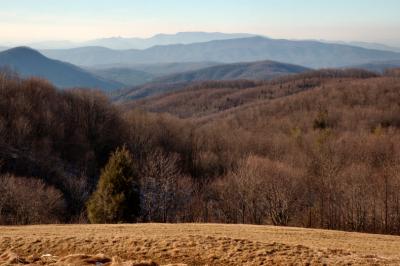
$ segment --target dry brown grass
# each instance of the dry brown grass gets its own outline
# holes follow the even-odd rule
[[[32,264],[31,265],[170,265],[272,265],[374,265],[400,265],[400,237],[321,230],[265,226],[202,224],[144,224],[124,225],[59,225],[8,227],[0,227],[0,265]]]

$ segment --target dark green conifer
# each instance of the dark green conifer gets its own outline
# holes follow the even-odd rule
[[[137,168],[131,154],[125,146],[117,149],[111,156],[106,166],[102,171],[96,190],[92,195],[87,204],[88,218],[91,223],[110,223],[131,222],[135,222],[140,212],[140,196],[138,174]]]

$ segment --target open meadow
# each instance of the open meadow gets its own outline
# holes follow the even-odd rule
[[[19,265],[23,264],[40,265],[400,265],[400,237],[324,230],[266,226],[209,224],[119,224],[117,225],[54,225],[32,226],[0,227],[0,265]]]

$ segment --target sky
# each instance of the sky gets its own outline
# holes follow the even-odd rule
[[[400,47],[400,0],[106,0],[0,0],[0,43],[25,42],[34,42],[56,40],[82,41],[98,38],[118,36],[127,37],[149,37],[158,33],[173,33],[187,31],[228,32],[253,33],[275,38],[298,39],[319,39],[337,41],[358,41],[379,42]]]

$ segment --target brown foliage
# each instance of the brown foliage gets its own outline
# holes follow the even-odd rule
[[[0,178],[0,224],[28,224],[51,223],[56,223],[64,221],[63,216],[65,212],[65,204],[62,193],[53,187],[46,186],[44,182],[37,179],[16,177],[11,175],[2,175]]]
[[[400,142],[400,80],[388,74],[381,76],[358,70],[322,70],[263,83],[238,85],[211,83],[175,93],[144,100],[134,105],[145,110],[135,109],[121,114],[101,96],[87,92],[58,92],[42,81],[3,80],[11,89],[2,89],[0,121],[0,144],[5,147],[0,152],[5,163],[4,169],[10,172],[24,169],[31,176],[38,176],[31,165],[59,171],[40,172],[71,173],[75,176],[87,175],[96,181],[98,169],[110,149],[119,143],[125,143],[138,163],[142,189],[142,220],[168,222],[187,221],[292,225],[367,232],[400,234],[400,176],[399,172]],[[42,177],[51,184],[60,184],[58,188],[71,191],[73,186],[66,186],[65,175],[56,182],[48,173]],[[170,114],[150,113],[144,110],[170,112]],[[44,103],[34,105],[39,111],[28,106],[40,100]],[[83,185],[78,182],[76,187],[91,191]],[[56,106],[55,101],[71,104]],[[67,202],[80,202],[84,200],[75,195],[76,201]]]
[[[124,108],[128,109],[140,107],[147,110],[158,112],[167,112],[184,118],[193,117],[199,117],[214,114],[226,110],[233,109],[237,107],[250,104],[262,100],[271,100],[291,95],[300,92],[313,89],[331,81],[337,81],[344,82],[356,79],[367,79],[379,77],[377,74],[363,70],[357,69],[339,70],[341,69],[322,69],[324,70],[312,71],[301,74],[278,78],[269,82],[235,81],[219,81],[195,83],[194,85],[189,85],[183,89],[175,92],[134,101],[127,101],[122,104]]]
[[[0,172],[13,173],[19,176],[34,176],[42,178],[45,183],[53,186],[62,191],[68,203],[69,212],[72,216],[81,214],[85,197],[79,199],[75,191],[76,185],[85,187],[86,195],[95,184],[100,167],[105,163],[111,150],[112,150],[124,140],[124,130],[122,120],[116,108],[111,105],[106,97],[98,92],[81,90],[59,91],[45,80],[34,78],[23,80],[5,71],[0,77],[0,160],[4,162]],[[78,176],[86,176],[84,184],[79,184]]]
[[[247,223],[267,223],[373,232],[399,233],[399,200],[398,185],[400,179],[397,168],[400,151],[399,141],[400,109],[398,103],[400,98],[399,81],[390,77],[379,77],[372,73],[355,70],[344,71],[326,70],[278,80],[254,88],[237,90],[200,88],[168,95],[142,102],[147,107],[165,100],[167,109],[178,115],[200,117],[174,123],[192,126],[192,130],[177,131],[175,137],[185,143],[179,154],[183,156],[190,151],[191,176],[203,177],[193,196],[198,207],[194,220],[212,222]],[[201,106],[221,106],[219,101],[228,95],[243,100],[243,104],[204,112]],[[253,94],[249,99],[244,95]],[[187,141],[188,131],[191,141]],[[260,97],[263,93],[269,97]]]

